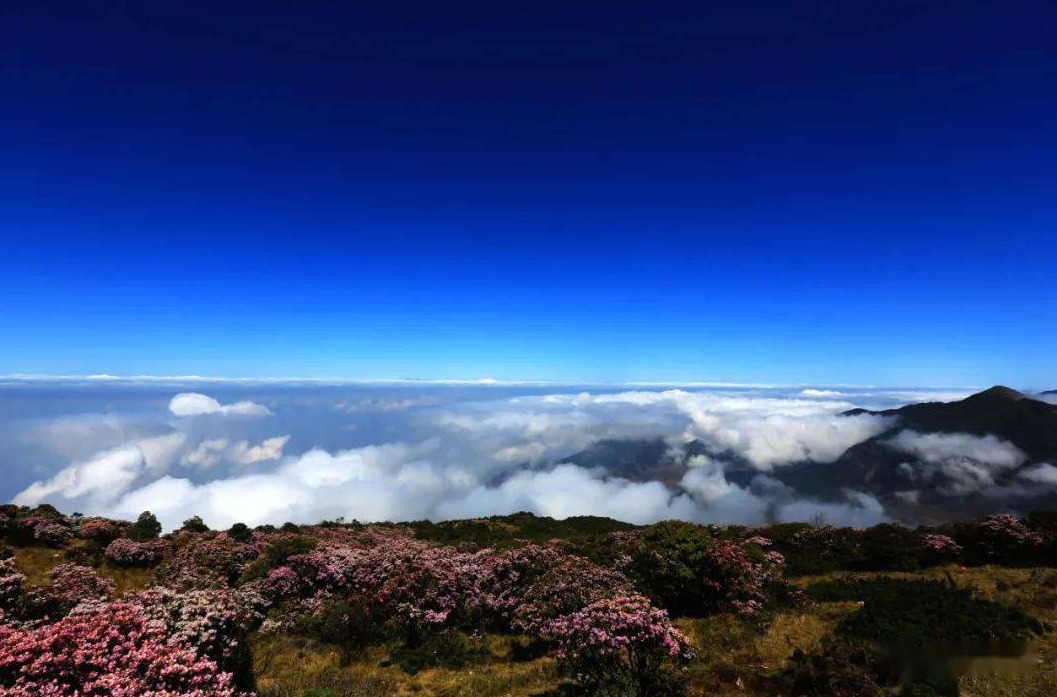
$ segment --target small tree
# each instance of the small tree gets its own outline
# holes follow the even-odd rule
[[[252,538],[252,532],[246,524],[239,522],[232,525],[230,529],[227,532],[228,536],[238,542],[249,542]]]
[[[204,523],[201,517],[196,515],[184,521],[180,530],[193,533],[203,533],[209,531],[209,527]]]
[[[138,541],[145,541],[155,539],[161,534],[162,527],[155,515],[149,511],[145,511],[139,515],[137,520],[131,527],[128,532],[128,537]]]

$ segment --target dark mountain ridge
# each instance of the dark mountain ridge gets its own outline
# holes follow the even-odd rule
[[[931,472],[926,477],[913,472],[915,456],[889,443],[904,430],[925,434],[965,434],[976,437],[992,436],[1015,446],[1025,455],[1023,464],[994,472],[996,488],[1016,482],[1019,471],[1045,461],[1057,466],[1057,407],[1005,386],[995,386],[959,401],[918,403],[887,410],[850,409],[845,415],[869,414],[891,418],[891,426],[881,433],[849,448],[833,462],[802,462],[780,467],[768,475],[797,491],[799,495],[822,500],[843,500],[847,489],[869,493],[877,497],[891,514],[908,522],[941,521],[959,515],[971,515],[1057,503],[1057,495],[1045,488],[1023,487],[1005,490],[1022,498],[1018,502],[993,491],[951,495],[942,474]],[[715,452],[699,440],[674,447],[660,438],[639,440],[604,440],[561,461],[605,469],[609,474],[637,481],[661,481],[676,488],[692,455],[705,454],[724,463],[727,479],[745,487],[760,473],[731,452]]]
[[[1057,458],[1057,406],[1035,399],[1005,386],[996,386],[959,401],[920,403],[883,411],[851,410],[845,414],[869,414],[896,417],[899,425],[892,430],[911,429],[924,433],[967,433],[979,436],[992,435],[1012,443],[1025,453],[1030,461]],[[884,439],[891,433],[878,435],[875,439]]]

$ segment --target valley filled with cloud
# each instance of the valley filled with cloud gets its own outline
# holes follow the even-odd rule
[[[925,434],[897,427],[893,416],[849,410],[882,410],[920,401],[950,401],[968,396],[973,390],[893,390],[792,386],[577,386],[540,384],[391,382],[370,384],[66,378],[49,380],[9,380],[4,391],[0,439],[4,452],[2,498],[28,505],[51,503],[62,510],[129,518],[151,509],[168,529],[197,514],[212,526],[312,521],[341,517],[363,521],[467,518],[525,510],[548,516],[600,515],[638,523],[674,518],[723,524],[815,519],[860,526],[888,520],[890,513],[874,493],[851,486],[823,494],[784,483],[783,473],[799,467],[832,463],[854,446],[884,434],[883,446],[905,460],[906,479],[953,495],[994,489],[1001,474],[1021,466],[1027,458],[1012,444],[993,436]],[[1019,485],[1053,486],[1052,466],[1035,465],[1019,474]],[[621,454],[644,442],[654,454],[644,460]],[[609,460],[593,455],[605,443]]]

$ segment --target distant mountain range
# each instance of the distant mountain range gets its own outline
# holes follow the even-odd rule
[[[849,448],[833,462],[800,462],[777,468],[768,475],[795,489],[799,495],[824,500],[841,500],[848,489],[868,493],[879,499],[891,516],[910,522],[932,522],[1004,510],[1018,510],[1057,504],[1057,486],[1049,487],[1024,477],[1046,462],[1057,467],[1057,406],[1006,387],[996,386],[959,401],[920,403],[883,411],[856,409],[844,413],[848,416],[867,414],[891,418],[891,425],[885,431]],[[692,455],[704,454],[724,462],[729,480],[745,485],[760,473],[728,452],[714,452],[697,440],[674,449],[662,439],[626,441],[606,440],[563,460],[587,467],[603,467],[613,475],[639,481],[658,480],[676,487]],[[919,448],[907,448],[906,443],[921,444]],[[1037,395],[1057,396],[1057,390]]]

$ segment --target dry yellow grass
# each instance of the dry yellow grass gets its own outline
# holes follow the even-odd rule
[[[26,575],[28,584],[38,586],[46,585],[50,582],[48,574],[56,566],[69,560],[64,551],[46,547],[31,546],[15,548],[15,565]],[[116,591],[119,595],[131,590],[139,590],[151,586],[154,576],[153,568],[126,568],[105,564],[97,569],[100,574],[114,581]]]
[[[854,609],[854,603],[827,603],[812,606],[803,610],[779,613],[769,625],[761,631],[728,614],[700,619],[678,619],[675,624],[691,639],[696,656],[688,668],[690,694],[725,695],[772,695],[769,678],[784,668],[789,657],[798,649],[808,652],[818,648],[823,638],[829,634],[840,618]]]
[[[258,691],[264,697],[302,697],[316,689],[322,697],[411,697],[528,697],[553,690],[561,682],[552,659],[546,658],[525,661],[513,660],[510,655],[510,639],[506,637],[489,637],[491,658],[460,669],[430,668],[410,675],[388,661],[388,649],[375,648],[350,661],[343,661],[341,652],[335,648],[309,640],[285,636],[260,638],[254,647],[255,669]]]

